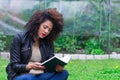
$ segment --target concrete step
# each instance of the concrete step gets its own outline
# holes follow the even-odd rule
[[[108,58],[116,59],[120,59],[120,54],[114,53],[110,54],[98,55],[93,55],[79,54],[69,54],[71,55],[71,59],[75,60],[78,59],[82,60],[93,59],[110,59]],[[8,59],[10,59],[10,55],[9,52],[0,52],[0,57],[6,59],[10,60]],[[60,53],[55,53],[56,56],[61,57],[68,54],[70,53],[64,53],[66,54]]]

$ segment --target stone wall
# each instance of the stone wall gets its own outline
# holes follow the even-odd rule
[[[120,59],[120,54],[118,54],[114,52],[113,53],[108,55],[109,54],[99,55],[93,55],[79,54],[69,54],[71,55],[71,59],[75,60],[76,59],[84,60],[89,59],[107,59],[111,58],[116,59]],[[0,57],[4,59],[8,59],[9,61],[10,57],[9,52],[0,52]],[[55,53],[56,56],[61,57],[68,54],[69,53],[65,54],[59,53]]]

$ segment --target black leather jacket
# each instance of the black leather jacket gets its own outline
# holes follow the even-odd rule
[[[23,73],[26,73],[30,71],[26,70],[26,63],[27,65],[29,61],[32,53],[32,49],[31,48],[34,42],[33,37],[29,34],[27,33],[29,32],[23,32],[21,33],[20,33],[15,36],[11,45],[10,52],[10,62],[6,68],[6,71],[8,75],[8,80],[12,80],[13,78],[14,77]],[[54,56],[53,52],[54,54],[53,44],[50,44],[48,40],[45,40],[41,39],[40,42],[39,46],[41,53],[42,59],[41,63],[42,62],[48,59],[53,56]]]

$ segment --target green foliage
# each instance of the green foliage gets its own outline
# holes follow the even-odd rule
[[[9,51],[10,47],[11,44],[14,36],[12,35],[7,35],[6,38],[7,36],[6,41],[6,45],[5,43],[6,46],[5,51]]]
[[[0,51],[2,51],[7,47],[5,46],[6,42],[5,39],[6,37],[1,31],[0,34]]]
[[[101,49],[92,49],[91,54],[99,54],[97,55],[101,54],[104,54],[104,51]]]
[[[65,51],[66,52],[70,52],[71,53],[76,52],[77,49],[81,47],[78,45],[77,44],[77,38],[76,37],[68,36],[61,36],[55,41],[54,45],[55,43],[55,52]]]
[[[93,45],[92,44],[90,49],[90,46],[86,52],[91,54],[91,52],[97,54],[97,52],[101,52],[98,54],[103,54],[105,50],[106,51],[113,49],[112,48],[111,44],[110,47],[111,49],[108,49],[108,30],[109,32],[108,27],[108,13],[107,13],[108,11],[106,7],[107,6],[109,5],[106,2],[106,0],[91,0],[89,1],[88,2],[87,7],[85,7],[83,11],[80,9],[75,9],[77,10],[77,14],[76,12],[75,16],[74,16],[69,17],[71,18],[65,19],[65,27],[66,25],[64,32],[64,33],[69,34],[70,31],[71,35],[84,36],[91,37],[89,36],[100,37],[99,41],[98,39],[98,44],[97,42],[93,43]],[[115,23],[113,26],[113,24],[109,26],[111,30],[118,31],[120,28],[115,28],[119,26],[118,24],[116,27]],[[118,18],[117,21],[119,21],[119,17],[116,18]],[[118,9],[116,11],[120,12],[118,10]],[[83,45],[82,48],[84,49]],[[86,44],[88,43],[83,43]],[[80,0],[76,0],[78,1]],[[112,36],[111,34],[110,36]],[[96,48],[95,46],[96,44]],[[93,46],[93,48],[91,47]],[[116,21],[115,22],[116,24]],[[118,30],[115,30],[116,29]]]
[[[115,48],[112,50],[118,53],[120,53],[120,48]]]
[[[0,51],[9,51],[11,43],[13,39],[13,35],[4,35],[1,31],[0,33]]]
[[[85,48],[86,54],[104,54],[104,52],[100,47],[100,43],[97,39],[93,38],[89,38],[91,39],[87,40]]]

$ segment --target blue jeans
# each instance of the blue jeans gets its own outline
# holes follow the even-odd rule
[[[37,75],[29,74],[24,74],[16,77],[12,80],[67,80],[68,76],[68,73],[65,69],[64,71],[57,73],[58,72],[49,73],[45,73]]]

